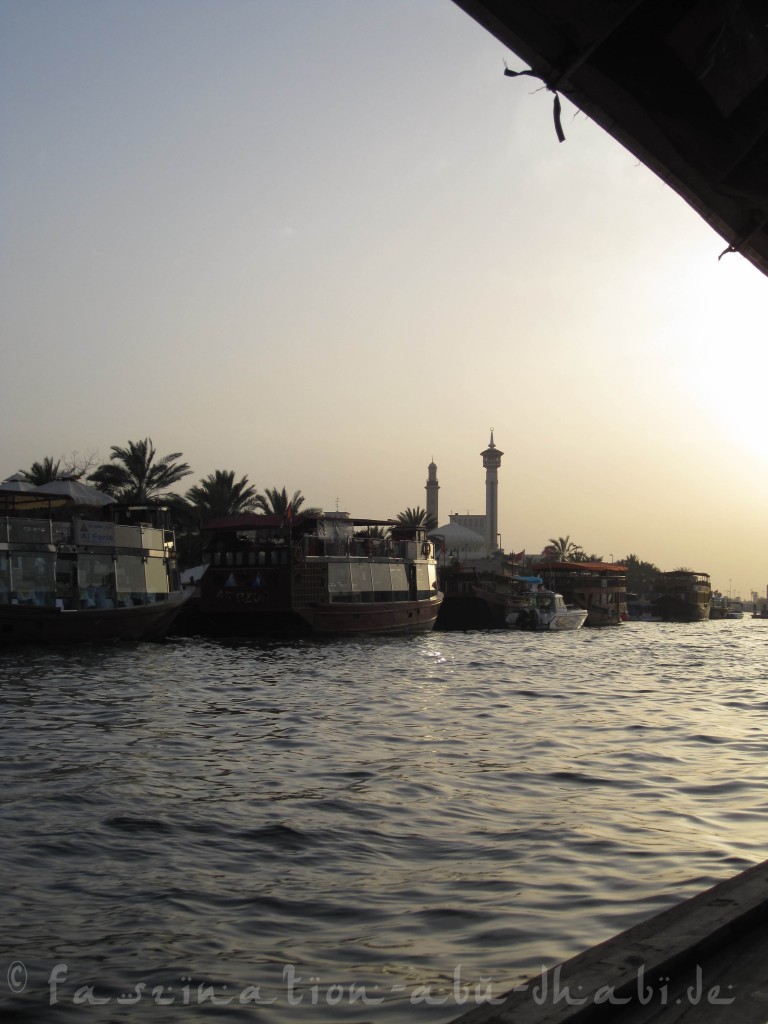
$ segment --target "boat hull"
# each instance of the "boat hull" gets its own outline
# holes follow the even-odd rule
[[[532,631],[568,631],[581,629],[587,620],[588,612],[584,609],[567,609],[557,612],[550,617],[544,616],[534,611],[524,610],[508,617],[508,625],[518,629]]]
[[[706,603],[701,603],[694,601],[689,601],[667,597],[663,597],[653,602],[652,612],[660,621],[681,622],[692,622],[708,620],[710,616],[710,605]]]
[[[437,630],[460,630],[503,629],[506,624],[506,617],[511,611],[508,599],[503,595],[499,595],[473,587],[469,592],[446,594],[441,606],[436,625]]]
[[[549,631],[577,630],[583,627],[588,617],[588,612],[585,610],[577,610],[575,609],[563,614],[558,614],[548,623],[543,628]]]
[[[136,641],[159,639],[166,634],[183,608],[189,595],[178,592],[165,601],[125,608],[68,610],[52,607],[17,605],[0,605],[0,647],[33,644],[60,644],[131,640]]]
[[[383,602],[374,604],[367,602],[336,604],[332,603],[301,606],[291,609],[230,612],[226,611],[217,612],[196,610],[193,631],[209,635],[250,637],[301,634],[326,636],[358,634],[393,634],[431,631],[434,627],[442,601],[442,594],[427,601]]]
[[[326,635],[358,633],[398,633],[428,631],[434,628],[442,602],[442,594],[426,601],[413,601],[372,604],[362,602],[345,607],[332,604],[319,604],[312,607],[298,608],[297,612],[314,633]]]

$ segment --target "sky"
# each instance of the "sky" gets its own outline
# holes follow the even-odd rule
[[[565,536],[608,561],[632,553],[667,570],[683,566],[710,573],[714,587],[745,596],[768,585],[765,513],[768,506],[768,436],[763,411],[768,352],[768,279],[737,254],[718,259],[726,243],[666,185],[580,112],[563,100],[564,144],[554,136],[551,96],[533,80],[505,78],[502,68],[526,66],[449,0],[0,0],[0,331],[2,335],[0,478],[47,457],[109,459],[111,446],[151,437],[160,453],[181,452],[193,471],[177,488],[182,492],[218,468],[233,470],[257,487],[300,488],[311,504],[382,519],[426,502],[427,465],[438,464],[441,524],[451,512],[485,513],[485,478],[480,455],[491,435],[504,454],[499,475],[499,530],[506,550],[540,552],[550,537]]]

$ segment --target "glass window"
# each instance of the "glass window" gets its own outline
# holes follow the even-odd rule
[[[351,600],[351,584],[349,563],[345,562],[331,562],[328,566],[328,590],[331,601],[347,601]]]
[[[431,595],[429,573],[429,566],[422,563],[416,563],[416,570],[417,596],[419,600],[428,599]]]
[[[0,553],[0,604],[6,604],[10,602],[11,595],[10,592],[10,565],[8,557],[6,553]]]
[[[373,596],[373,591],[371,575],[371,563],[367,561],[351,562],[351,576],[352,582],[353,600],[372,600]]]
[[[140,556],[124,556],[120,555],[116,564],[116,579],[117,601],[119,606],[127,606],[145,603],[146,591],[144,564]]]
[[[399,564],[390,564],[392,597],[395,600],[407,600],[409,591],[406,569],[405,565]]]
[[[374,595],[374,600],[379,601],[392,601],[392,589],[389,563],[373,562],[371,566]]]
[[[153,596],[157,599],[161,599],[166,597],[169,590],[169,583],[166,563],[162,557],[149,557],[145,567],[146,577],[146,587],[148,594]]]
[[[12,588],[11,599],[14,603],[40,605],[53,605],[55,597],[54,554],[47,552],[33,554],[13,555],[10,561],[10,583]]]
[[[114,607],[115,596],[114,579],[114,563],[111,555],[103,554],[80,554],[77,559],[80,608],[103,608]]]

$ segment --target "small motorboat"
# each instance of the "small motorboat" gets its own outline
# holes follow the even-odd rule
[[[505,621],[509,627],[533,631],[556,631],[581,629],[588,616],[588,609],[568,607],[561,594],[546,590],[539,590],[531,594],[528,605],[508,615]]]

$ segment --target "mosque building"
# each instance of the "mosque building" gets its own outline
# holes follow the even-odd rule
[[[485,491],[485,515],[479,515],[450,513],[448,522],[469,532],[475,537],[465,536],[466,548],[457,539],[457,546],[463,548],[462,557],[488,557],[501,548],[501,540],[498,530],[498,473],[504,453],[495,445],[493,431],[491,429],[489,445],[481,454],[486,472]],[[438,486],[436,465],[433,460],[429,465],[426,489],[426,510],[438,522]],[[451,547],[450,540],[446,546]]]

